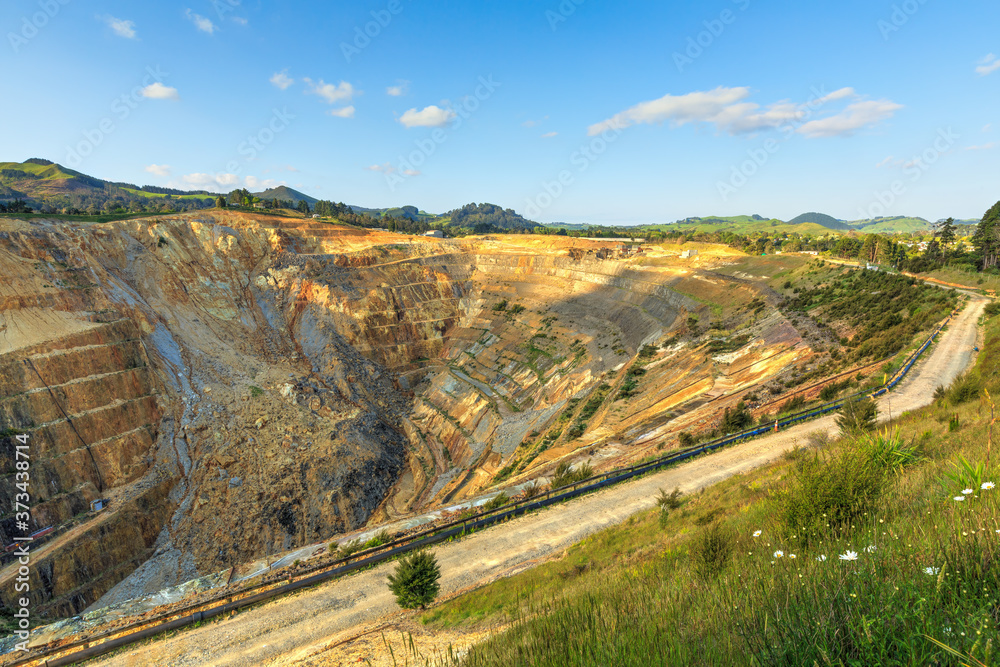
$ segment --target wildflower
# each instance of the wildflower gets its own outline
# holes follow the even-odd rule
[[[940,568],[931,566],[924,569],[925,573],[930,576],[936,576],[940,572]]]
[[[817,557],[816,556],[816,560],[820,562],[823,562],[827,560],[827,556],[825,555],[821,555]]]
[[[847,561],[856,561],[858,558],[858,553],[850,550],[848,550],[845,554],[841,554],[839,557],[840,560]]]
[[[974,492],[973,489],[969,488],[962,490],[963,495],[970,495]]]
[[[774,552],[773,557],[776,559],[782,558],[784,556],[784,552],[782,550],[778,550]]]
[[[957,496],[953,498],[954,501],[959,502],[960,502],[965,500],[965,496]]]
[[[753,533],[753,537],[758,537],[762,534],[762,530],[758,530]]]
[[[980,488],[983,490],[991,490],[995,488],[995,484],[992,482],[983,482]]]
[[[797,556],[794,554],[789,554],[789,558],[791,559],[795,559]]]
[[[872,553],[876,551],[876,546],[874,545],[870,545],[864,549],[868,553]]]

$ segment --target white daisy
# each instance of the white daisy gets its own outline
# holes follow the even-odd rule
[[[985,482],[979,487],[983,490],[991,490],[995,488],[995,484],[992,482]]]
[[[773,557],[776,559],[782,558],[784,556],[784,552],[782,550],[778,550],[774,552]]]
[[[925,573],[930,576],[935,576],[940,572],[940,568],[934,567],[928,567],[924,569]]]
[[[963,496],[964,495],[970,495],[974,492],[973,489],[969,488],[967,488],[962,491]]]
[[[753,537],[758,537],[762,534],[762,530],[758,530],[753,533]]]
[[[849,549],[846,553],[839,556],[839,559],[845,561],[854,561],[858,560],[858,553],[850,550]]]
[[[821,555],[817,557],[816,556],[816,560],[820,562],[823,562],[827,560],[827,556],[825,555]]]

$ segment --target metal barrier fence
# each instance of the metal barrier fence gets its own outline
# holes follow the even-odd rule
[[[45,649],[9,664],[13,666],[33,664],[48,667],[60,667],[98,656],[135,642],[262,602],[390,560],[400,555],[457,537],[527,513],[647,474],[739,441],[768,433],[837,410],[850,400],[865,396],[873,398],[880,396],[897,385],[955,315],[954,311],[903,364],[893,376],[873,391],[861,391],[821,405],[789,415],[765,426],[757,426],[704,443],[672,452],[654,460],[606,472],[527,500],[517,501],[473,517],[462,519],[395,540],[380,546],[361,551],[333,563],[312,567],[295,580],[255,593],[254,588],[230,593],[216,600],[193,605],[147,620],[54,648]],[[74,648],[80,649],[69,654],[46,659]],[[226,598],[230,600],[213,607],[203,608]],[[136,630],[120,637],[129,627]]]

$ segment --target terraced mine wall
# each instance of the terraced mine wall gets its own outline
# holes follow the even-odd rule
[[[107,604],[361,527],[368,522],[466,497],[489,485],[496,471],[541,433],[561,432],[532,463],[541,467],[617,429],[649,429],[652,417],[686,401],[716,397],[771,370],[728,374],[702,352],[678,346],[640,412],[610,405],[589,416],[583,439],[570,436],[556,417],[603,387],[618,383],[642,345],[662,340],[691,316],[711,318],[709,303],[750,300],[754,287],[680,270],[640,266],[539,246],[481,239],[445,242],[235,213],[215,212],[96,225],[4,222],[0,232],[0,298],[0,432],[30,434],[32,446],[32,528],[55,528],[37,548],[33,602],[53,615],[77,614],[100,598]],[[12,438],[0,439],[0,511],[13,506]],[[799,340],[779,316],[760,325],[761,339],[775,338],[786,363]],[[0,538],[19,535],[9,514],[0,516]],[[100,497],[112,501],[103,512],[88,513],[89,502]],[[743,360],[753,364],[775,351],[762,348]],[[0,574],[0,589],[9,590],[10,566]]]

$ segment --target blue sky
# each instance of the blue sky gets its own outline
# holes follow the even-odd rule
[[[12,0],[0,7],[4,36],[0,58],[8,88],[19,93],[0,105],[0,161],[42,157],[108,180],[222,191],[282,183],[324,199],[371,207],[410,205],[440,213],[470,202],[493,202],[537,220],[618,224],[667,222],[690,216],[757,214],[787,219],[813,209],[846,219],[884,215],[977,218],[1000,197],[1000,8],[994,0],[825,1],[801,3],[755,0],[721,0],[699,3],[574,0],[482,2],[383,0],[343,3],[198,0],[178,4],[67,0]]]

